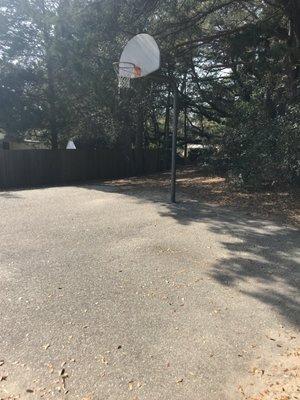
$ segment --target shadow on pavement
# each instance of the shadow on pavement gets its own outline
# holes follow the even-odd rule
[[[168,174],[161,175],[159,189],[157,183],[157,177],[153,182],[151,178],[135,179],[80,186],[86,189],[117,193],[135,198],[139,202],[146,202],[157,203],[161,206],[158,211],[162,218],[172,218],[178,223],[184,225],[199,223],[205,223],[207,229],[219,236],[219,241],[227,251],[228,257],[221,259],[216,259],[216,263],[208,274],[219,284],[234,287],[239,286],[239,292],[245,295],[256,299],[265,304],[269,305],[280,313],[285,320],[300,327],[300,295],[299,254],[300,232],[294,227],[271,222],[261,218],[257,218],[228,208],[201,202],[192,197],[179,192],[179,202],[173,205],[169,203],[169,189]]]
[[[0,192],[0,198],[11,199],[21,199],[22,197],[17,194],[13,191],[14,192],[8,192],[4,191],[6,192]]]

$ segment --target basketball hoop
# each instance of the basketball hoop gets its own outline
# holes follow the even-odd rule
[[[137,78],[141,76],[141,68],[130,62],[123,62],[119,61],[121,62],[115,62],[114,65],[115,72],[117,73],[118,79],[118,85],[119,89],[130,88],[130,83],[131,79]]]
[[[131,79],[142,78],[156,71],[160,68],[160,51],[154,38],[150,34],[142,33],[136,35],[128,41],[124,48],[120,57],[120,61],[113,64],[116,73],[118,77],[118,92],[120,96],[121,89],[130,88]],[[176,148],[178,124],[178,89],[176,81],[174,78],[170,77],[168,80],[172,85],[174,93],[174,102],[173,106],[174,120],[174,124],[172,136],[172,153],[171,176],[171,202],[175,204],[176,180]]]

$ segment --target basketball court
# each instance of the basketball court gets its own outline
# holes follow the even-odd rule
[[[297,311],[297,233],[295,229],[252,218],[208,204],[199,204],[192,199],[179,194],[179,204],[171,205],[166,199],[168,188],[156,190],[145,185],[132,187],[125,179],[121,186],[113,183],[5,192],[0,193],[1,220],[0,299],[1,306],[0,397],[6,399],[94,399],[124,400],[241,399],[241,389],[247,394],[249,379],[259,379],[251,371],[270,371],[269,358],[284,353],[297,346],[295,332],[299,323]]]

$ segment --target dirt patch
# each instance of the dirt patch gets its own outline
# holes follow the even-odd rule
[[[300,343],[296,336],[291,332],[283,332],[280,334],[267,336],[266,339],[272,341],[273,345],[272,352],[266,353],[264,355],[258,354],[255,361],[251,367],[249,373],[249,378],[238,386],[238,390],[242,400],[287,400],[300,399]]]
[[[248,191],[243,189],[237,190],[231,187],[224,177],[209,175],[205,175],[199,169],[191,168],[185,168],[179,170],[177,174],[177,181],[179,190],[183,193],[187,194],[200,201],[216,205],[224,206],[244,211],[253,216],[260,216],[282,222],[300,226],[300,191],[296,189],[279,189],[267,191]],[[144,177],[137,177],[118,180],[113,182],[115,185],[141,189],[169,188],[169,174],[165,173]]]

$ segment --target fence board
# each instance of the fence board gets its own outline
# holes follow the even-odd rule
[[[4,150],[0,150],[0,189],[23,187],[30,187],[48,185],[57,185],[88,180],[99,179],[110,179],[157,172],[161,167],[159,150],[147,151],[141,154],[137,154],[133,151],[129,154],[125,155],[115,150]]]

